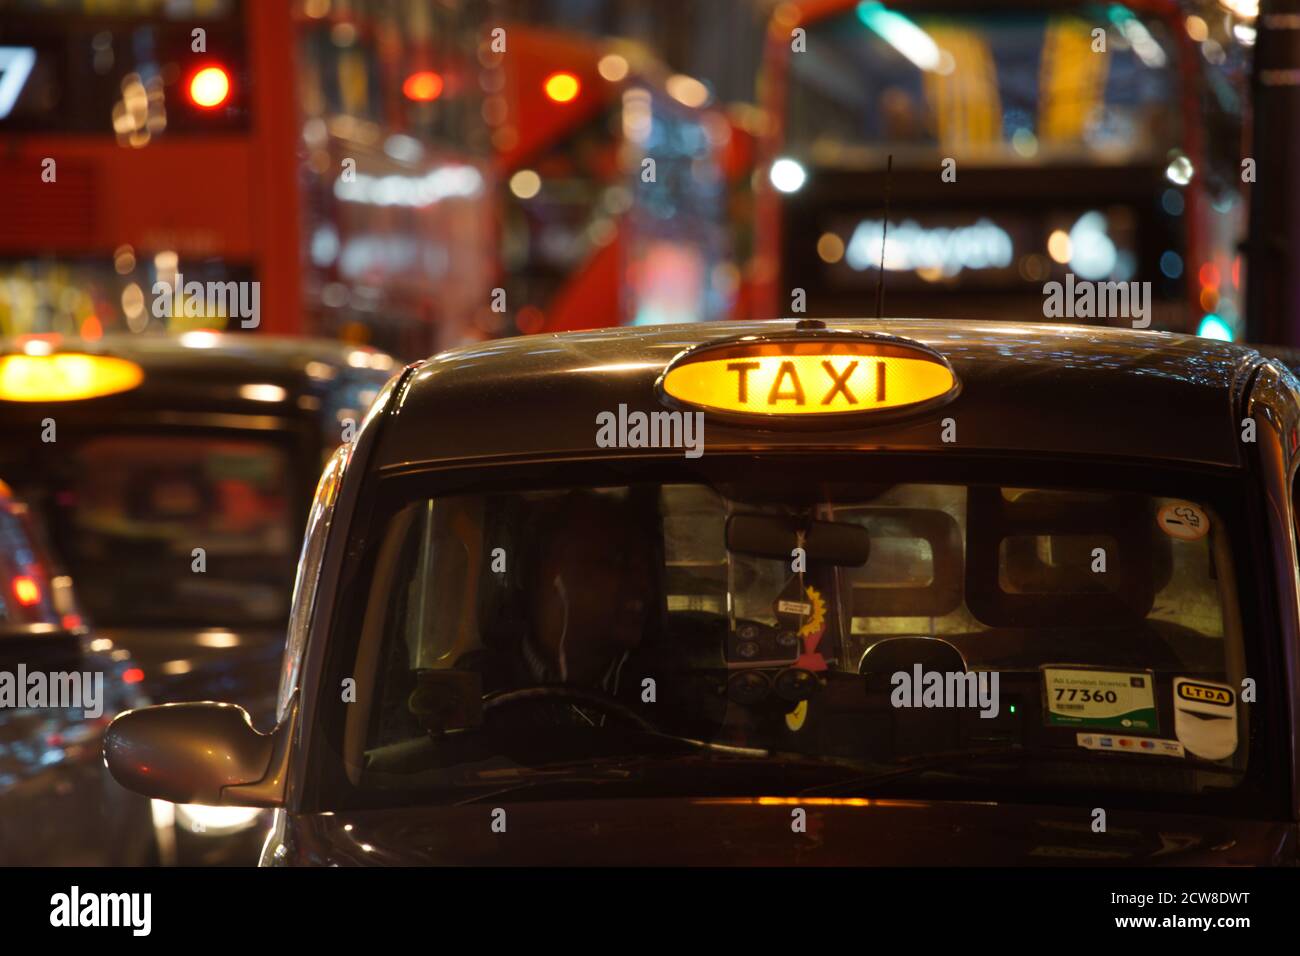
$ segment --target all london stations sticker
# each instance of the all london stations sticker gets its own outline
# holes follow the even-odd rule
[[[1157,716],[1151,672],[1129,672],[1049,666],[1043,668],[1046,720],[1049,725],[1127,731],[1153,731],[1157,729]]]

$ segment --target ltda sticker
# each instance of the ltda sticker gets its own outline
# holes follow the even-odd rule
[[[1231,688],[1218,685],[1211,685],[1187,681],[1177,686],[1177,696],[1183,700],[1215,704],[1222,706],[1231,706],[1235,700],[1235,694]]]
[[[1235,690],[1229,685],[1178,676],[1173,684],[1176,737],[1192,754],[1210,760],[1219,760],[1231,756],[1238,749],[1238,725]]]

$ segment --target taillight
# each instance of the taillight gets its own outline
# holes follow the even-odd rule
[[[41,600],[41,593],[39,585],[35,579],[27,575],[18,575],[13,580],[13,592],[19,604],[25,607],[31,607],[39,604]]]

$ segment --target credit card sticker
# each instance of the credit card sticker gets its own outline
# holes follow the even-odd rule
[[[1164,739],[1088,732],[1076,734],[1077,745],[1085,749],[1154,755],[1158,756],[1185,757],[1184,746],[1177,741]]]

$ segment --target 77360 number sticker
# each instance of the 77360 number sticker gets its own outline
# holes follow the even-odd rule
[[[1158,727],[1152,672],[1123,672],[1084,668],[1043,667],[1046,721],[1048,725],[1135,731],[1156,731]]]

